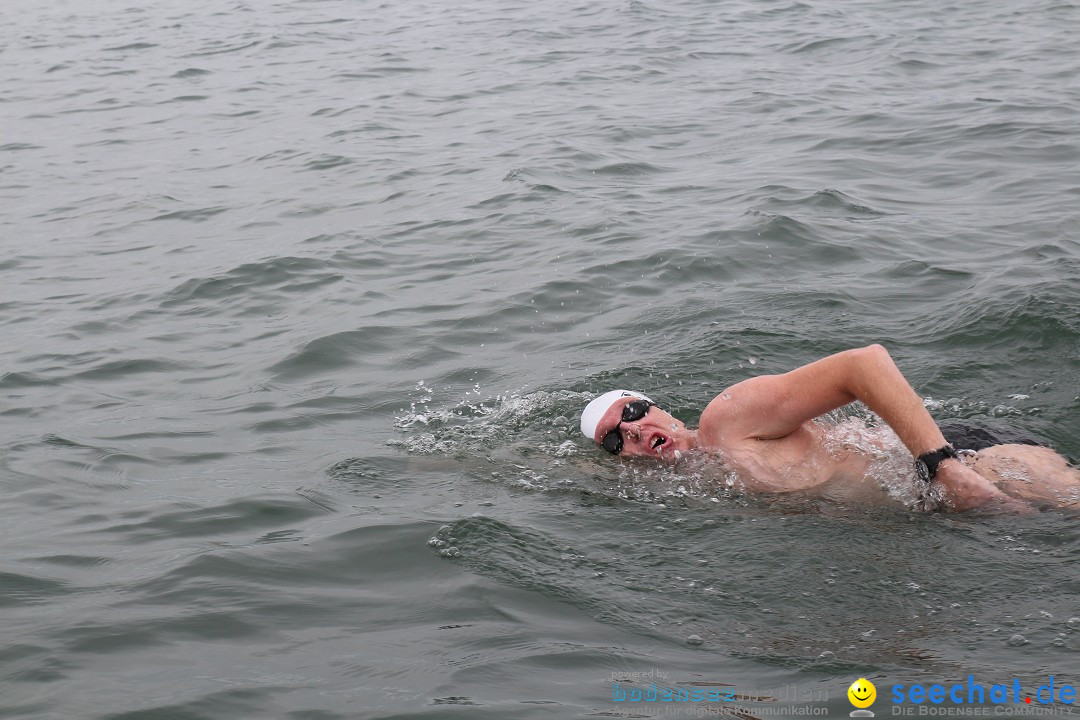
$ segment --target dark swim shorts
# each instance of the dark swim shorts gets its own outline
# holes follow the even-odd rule
[[[1045,447],[1044,443],[1016,431],[1008,429],[991,429],[981,428],[960,423],[946,423],[939,426],[946,440],[958,450],[968,450],[979,451],[995,445],[1010,444],[1019,444]]]

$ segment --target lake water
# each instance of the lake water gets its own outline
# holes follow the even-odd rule
[[[614,701],[615,688],[725,688],[735,699],[669,706],[686,716],[732,710],[766,720],[786,708],[847,716],[847,687],[861,675],[877,685],[880,718],[894,684],[1020,681],[1028,693],[1055,675],[1059,687],[1080,675],[1080,530],[1065,512],[1016,517],[916,514],[899,507],[746,496],[699,472],[616,461],[579,437],[576,417],[593,392],[638,387],[689,422],[723,386],[861,344],[883,342],[939,419],[1010,425],[1080,458],[1080,4],[1055,0],[937,4],[927,0],[430,2],[49,0],[5,9],[0,31],[0,328],[0,718],[568,718],[653,716],[660,703]]]

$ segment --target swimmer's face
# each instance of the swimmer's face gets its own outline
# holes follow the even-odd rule
[[[674,459],[676,450],[685,452],[693,446],[693,437],[683,423],[655,405],[650,406],[646,414],[636,421],[622,422],[623,407],[640,399],[631,397],[621,399],[613,404],[604,415],[597,426],[594,441],[601,445],[606,434],[614,429],[622,436],[622,450],[618,454],[622,456],[644,456],[670,460]]]

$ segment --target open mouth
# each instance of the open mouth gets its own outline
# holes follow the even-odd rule
[[[656,435],[652,441],[651,446],[654,451],[659,449],[663,446],[668,442],[668,438],[662,435]]]

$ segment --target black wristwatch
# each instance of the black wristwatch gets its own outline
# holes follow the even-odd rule
[[[939,449],[922,455],[917,458],[914,463],[917,476],[925,483],[930,483],[936,475],[939,465],[943,460],[951,458],[955,459],[959,458],[959,454],[950,443]]]

